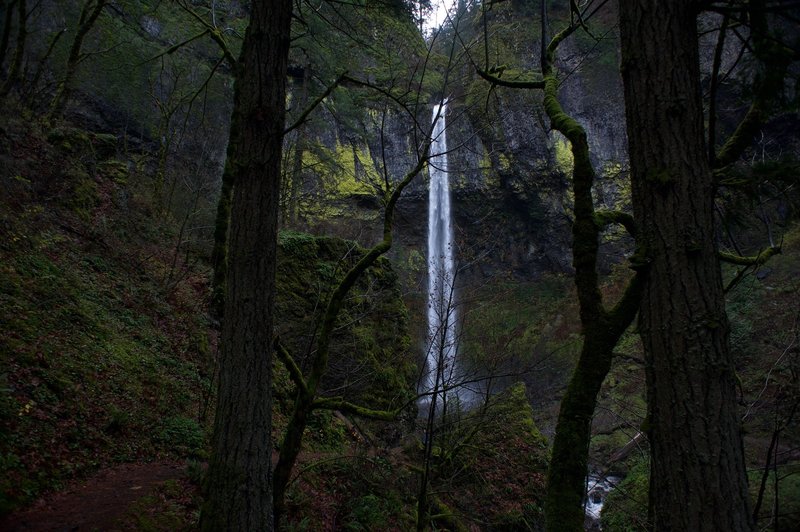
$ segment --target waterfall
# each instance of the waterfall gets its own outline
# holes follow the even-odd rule
[[[440,105],[436,105],[433,110],[433,142],[431,148],[432,156],[429,163],[430,184],[429,189],[428,232],[428,302],[427,319],[428,323],[427,370],[424,391],[432,391],[451,384],[455,367],[454,361],[456,350],[456,321],[453,285],[455,275],[454,262],[454,245],[451,221],[449,184],[445,124],[446,100]]]

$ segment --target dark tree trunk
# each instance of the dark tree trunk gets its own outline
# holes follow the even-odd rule
[[[298,212],[299,196],[302,191],[303,179],[303,158],[306,148],[307,140],[305,134],[305,127],[302,125],[297,128],[295,145],[294,149],[290,187],[288,191],[287,225],[295,225],[298,220]],[[302,110],[307,106],[309,97],[309,88],[311,81],[311,66],[308,62],[304,68],[304,73],[301,87],[298,97],[298,109]]]
[[[16,44],[14,55],[9,71],[8,76],[2,86],[0,86],[0,99],[5,98],[18,80],[24,56],[24,51],[28,33],[27,28],[27,4],[26,0],[17,0],[18,22]],[[10,16],[10,7],[14,5],[13,2],[9,7],[8,12]]]
[[[233,116],[231,126],[231,135],[229,139],[229,154],[226,160],[222,178],[222,183],[215,220],[214,243],[212,254],[212,261],[213,273],[211,287],[211,300],[209,306],[209,312],[214,319],[221,322],[224,310],[227,277],[228,257],[228,233],[230,224],[231,208],[233,193],[234,170],[230,155],[230,151],[235,143],[234,137],[237,126]]]
[[[5,62],[5,58],[8,48],[9,37],[11,32],[13,15],[13,9],[16,4],[16,0],[11,0],[10,2],[0,1],[0,13],[4,17],[1,24],[2,28],[0,36],[0,73],[2,73],[2,68]]]
[[[571,26],[555,35],[545,50],[542,59],[542,70],[544,78],[544,107],[553,128],[561,133],[570,141],[574,162],[572,177],[575,219],[572,228],[572,248],[583,338],[583,343],[579,359],[561,403],[548,474],[545,507],[546,528],[551,531],[583,531],[585,516],[583,506],[592,420],[600,388],[611,367],[613,349],[636,315],[644,273],[639,270],[629,283],[623,296],[612,309],[607,309],[603,303],[596,270],[600,232],[607,225],[620,222],[635,236],[635,229],[629,216],[619,212],[595,211],[592,191],[595,175],[591,162],[586,133],[582,126],[564,111],[558,99],[558,81],[554,67],[556,49],[578,26]]]
[[[640,330],[647,358],[648,435],[651,447],[650,517],[655,530],[752,530],[747,485],[736,398],[734,366],[728,343],[728,329],[713,224],[714,188],[704,140],[696,27],[697,1],[620,0],[621,43],[634,208],[639,230],[639,240],[651,265],[640,310]]]
[[[232,203],[229,264],[222,336],[219,387],[212,456],[206,483],[206,500],[202,509],[201,526],[203,530],[273,530],[271,475],[271,359],[281,155],[285,113],[285,81],[287,67],[292,3],[288,0],[257,0],[252,3],[251,21],[246,33],[240,60],[237,65],[233,123],[238,127],[229,146],[227,166],[231,169],[235,191]]]
[[[64,75],[59,84],[51,106],[49,118],[58,118],[63,112],[71,93],[73,81],[81,58],[81,51],[85,37],[92,28],[109,0],[95,0],[94,4],[91,0],[87,0],[82,9],[76,30],[76,34],[71,46]]]

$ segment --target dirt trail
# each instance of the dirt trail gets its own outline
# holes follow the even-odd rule
[[[70,485],[66,490],[41,499],[25,510],[15,513],[0,521],[0,531],[6,532],[83,531],[97,530],[102,531],[115,530],[115,524],[132,504],[149,493],[159,484],[167,480],[183,477],[183,465],[175,462],[160,462],[144,464],[124,464],[103,470],[95,476]]]

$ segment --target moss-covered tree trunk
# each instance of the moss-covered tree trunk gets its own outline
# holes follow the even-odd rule
[[[650,267],[640,311],[640,331],[645,349],[648,409],[648,435],[651,449],[650,518],[655,530],[720,530],[743,531],[752,529],[744,457],[736,399],[735,377],[714,230],[714,185],[705,147],[696,26],[697,2],[690,0],[663,2],[651,0],[621,0],[620,11],[622,58],[635,217]]]
[[[92,28],[99,17],[104,7],[108,4],[108,0],[87,0],[82,8],[75,36],[71,45],[64,74],[58,85],[55,95],[51,103],[49,118],[51,119],[60,117],[63,112],[69,98],[76,73],[82,56],[81,51],[85,37]]]
[[[559,44],[578,27],[572,25],[555,36],[545,50],[542,60],[542,71],[544,78],[544,107],[553,127],[569,140],[574,160],[572,182],[574,197],[574,211],[572,252],[582,328],[583,342],[579,359],[561,403],[548,473],[545,507],[546,526],[549,531],[583,531],[585,517],[583,507],[589,445],[591,436],[591,422],[601,386],[611,367],[613,349],[636,315],[641,285],[642,271],[636,273],[621,299],[613,309],[607,310],[603,304],[596,270],[600,231],[610,222],[622,223],[634,234],[633,223],[622,213],[595,213],[592,191],[595,173],[590,161],[586,132],[574,119],[565,113],[558,99],[558,82],[554,68],[555,52]]]
[[[201,515],[201,529],[206,530],[273,530],[271,455],[271,363],[281,156],[285,113],[285,85],[288,57],[292,3],[288,0],[254,0],[251,9],[251,17],[236,70],[233,119],[237,131],[233,132],[227,163],[235,190],[232,202],[229,266],[221,343],[220,370],[212,456],[206,481],[206,496]]]
[[[17,5],[18,19],[16,45],[14,54],[7,78],[0,88],[0,98],[5,98],[18,80],[24,56],[25,47],[28,34],[27,27],[27,4],[26,0],[17,0],[16,5]],[[11,10],[14,4],[12,3],[7,11],[9,17],[6,24],[10,26]],[[8,34],[6,33],[4,38],[8,40]]]
[[[542,26],[542,79],[526,81],[505,80],[490,72],[478,70],[479,75],[494,84],[514,88],[544,90],[544,107],[553,128],[566,137],[570,143],[574,161],[572,180],[574,199],[574,211],[572,252],[582,329],[583,342],[579,358],[561,403],[548,473],[545,506],[546,529],[552,531],[583,531],[585,516],[583,507],[592,419],[600,388],[611,366],[613,349],[636,315],[646,266],[639,261],[639,249],[631,261],[635,272],[622,297],[610,310],[605,307],[600,293],[596,268],[600,233],[609,224],[621,224],[635,239],[636,231],[631,215],[621,212],[595,211],[592,193],[595,171],[591,164],[586,133],[582,126],[564,111],[558,96],[559,82],[555,65],[556,51],[562,42],[585,24],[584,13],[579,14],[577,4],[571,3],[574,22],[555,35],[546,46],[546,1],[540,2]]]

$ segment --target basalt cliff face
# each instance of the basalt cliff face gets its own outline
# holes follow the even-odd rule
[[[568,142],[551,129],[542,107],[542,90],[493,87],[477,75],[474,65],[465,62],[454,66],[446,73],[448,82],[432,94],[429,104],[415,108],[416,123],[405,113],[382,114],[378,108],[366,112],[356,135],[324,113],[306,133],[337,155],[342,176],[351,176],[364,186],[323,190],[324,177],[312,171],[304,177],[305,189],[313,199],[302,208],[299,222],[316,231],[330,230],[333,224],[348,237],[365,240],[379,236],[381,216],[378,190],[385,170],[390,180],[397,180],[415,165],[421,132],[429,126],[432,105],[444,96],[448,99],[448,155],[458,261],[466,278],[478,280],[501,275],[531,281],[546,272],[571,272],[571,194],[569,181],[572,159]],[[621,81],[618,70],[617,45],[611,36],[602,41],[567,41],[560,50],[559,67],[564,73],[560,94],[565,109],[586,129],[598,178],[595,191],[598,208],[625,208],[629,199],[626,178],[626,141]],[[396,236],[402,247],[394,255],[412,268],[416,254],[424,253],[427,227],[427,174],[422,174],[408,187],[397,207]],[[538,35],[533,30],[507,37],[500,51],[521,68],[534,72],[538,69]],[[620,260],[629,246],[620,233],[609,233],[601,268]],[[531,17],[518,16],[509,5],[495,13],[491,22],[502,29],[521,24],[536,25]],[[476,13],[463,13],[463,23],[476,26],[480,19]],[[449,44],[434,46],[434,50],[446,55]],[[453,32],[443,31],[443,41],[453,37]],[[512,73],[510,79],[528,74]]]
[[[571,272],[571,152],[565,139],[551,130],[542,106],[542,90],[495,87],[476,74],[479,67],[510,81],[537,77],[541,40],[538,10],[519,2],[502,2],[485,11],[478,5],[464,5],[450,25],[425,40],[406,13],[378,10],[326,13],[330,25],[307,15],[307,27],[298,29],[291,54],[286,145],[282,220],[284,227],[350,238],[369,246],[381,236],[386,183],[396,183],[414,166],[430,126],[432,106],[448,98],[448,152],[458,261],[464,278],[480,280],[498,276],[533,281],[546,272]],[[84,45],[89,54],[66,113],[71,120],[91,130],[124,131],[125,149],[160,154],[148,163],[154,172],[179,174],[178,194],[198,196],[203,227],[211,227],[224,159],[232,94],[231,65],[188,13],[169,4],[155,11],[138,2],[120,1],[102,17]],[[562,43],[557,52],[561,104],[586,130],[597,178],[594,190],[597,208],[629,208],[625,124],[613,1],[591,20],[591,34],[579,30]],[[420,173],[407,188],[397,206],[393,258],[401,270],[417,281],[424,259],[427,224],[427,172]],[[721,54],[723,72],[740,63],[719,92],[719,128],[729,133],[747,109],[739,97],[752,72],[732,41]],[[201,13],[224,30],[233,57],[246,24],[248,12],[237,2],[227,2]],[[30,29],[48,34],[79,15],[78,2],[65,2],[63,11],[46,5]],[[631,252],[631,244],[620,230],[610,230],[603,238],[599,267],[604,272]],[[40,61],[45,73],[30,101],[46,106],[48,83],[53,84],[65,51],[58,45],[51,56]],[[787,139],[763,139],[763,155],[767,159],[797,143],[791,132],[797,123],[796,114],[782,115]],[[701,20],[701,70],[709,72],[716,42],[713,16]],[[570,16],[558,5],[550,12],[549,32],[557,31]],[[32,64],[47,52],[47,43],[34,41],[27,50]],[[327,88],[331,92],[303,120],[295,123]],[[352,27],[348,36],[340,28]]]

